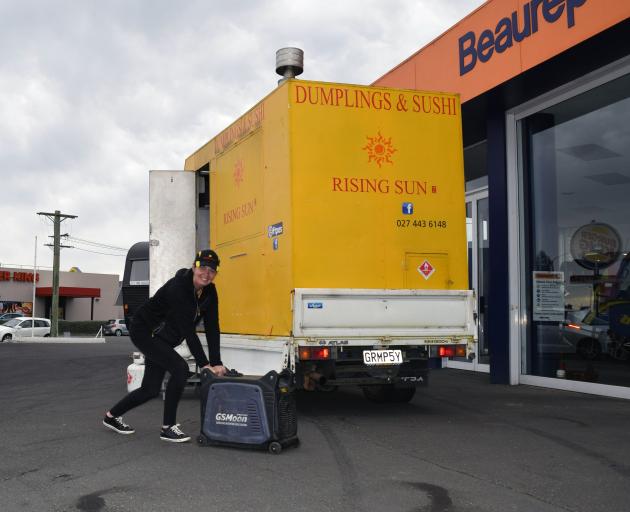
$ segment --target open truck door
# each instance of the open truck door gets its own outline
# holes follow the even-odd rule
[[[195,173],[180,171],[174,171],[152,170],[149,174],[149,188],[150,192],[149,203],[149,248],[150,278],[149,295],[153,296],[156,291],[181,268],[190,267],[194,259],[196,234]]]

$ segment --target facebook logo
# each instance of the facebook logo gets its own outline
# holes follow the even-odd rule
[[[403,202],[402,205],[402,213],[408,215],[413,214],[413,203],[409,202]]]

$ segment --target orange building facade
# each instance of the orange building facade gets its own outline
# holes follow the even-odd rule
[[[470,286],[477,290],[480,317],[477,356],[473,362],[450,360],[448,366],[488,372],[493,383],[521,383],[630,398],[630,191],[630,2],[614,0],[489,0],[419,51],[376,80],[372,85],[460,93],[462,104],[467,201]]]

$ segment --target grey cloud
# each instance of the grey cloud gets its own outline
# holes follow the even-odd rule
[[[182,169],[185,158],[276,87],[275,50],[291,44],[305,49],[305,79],[369,84],[478,6],[482,0],[415,1],[397,0],[331,1],[283,0],[189,1],[151,0],[126,1],[64,0],[53,2],[6,0],[0,3],[0,17],[4,22],[0,37],[0,168],[4,194],[0,209],[5,237],[0,248],[0,263],[31,263],[35,234],[41,245],[53,231],[50,223],[39,218],[35,212],[60,210],[80,217],[63,224],[77,237],[125,247],[148,236],[148,169]],[[62,267],[79,266],[85,271],[122,273],[122,259],[68,249],[63,252]],[[51,265],[52,258],[49,250],[41,247],[40,264]]]

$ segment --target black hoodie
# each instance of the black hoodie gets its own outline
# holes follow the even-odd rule
[[[158,336],[174,347],[180,344],[185,338],[191,352],[199,366],[204,366],[209,363],[213,366],[222,364],[220,354],[220,332],[218,320],[218,298],[215,286],[212,282],[203,288],[200,298],[196,295],[192,281],[193,273],[192,269],[179,269],[175,276],[165,283],[137,312],[135,317],[153,332],[154,336]],[[196,332],[196,325],[203,319],[210,357],[208,361]]]

